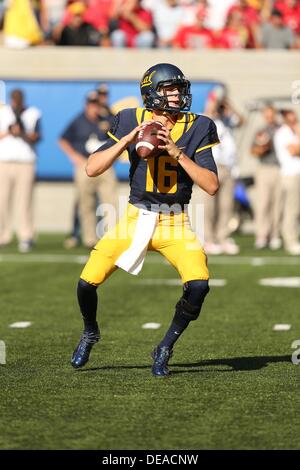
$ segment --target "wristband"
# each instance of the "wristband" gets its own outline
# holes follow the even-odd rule
[[[179,161],[180,156],[184,153],[180,150],[180,152],[174,157],[173,158],[178,161]]]

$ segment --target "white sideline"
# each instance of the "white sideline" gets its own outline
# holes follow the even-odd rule
[[[139,283],[139,284],[148,285],[158,285],[179,286],[183,285],[181,279],[139,279],[134,281],[134,284]],[[218,287],[225,286],[227,282],[225,279],[210,279],[209,282],[210,286],[216,286]]]
[[[259,284],[263,286],[278,287],[299,288],[300,288],[300,277],[275,277],[273,278],[266,278],[260,279]]]

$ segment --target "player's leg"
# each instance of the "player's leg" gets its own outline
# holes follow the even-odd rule
[[[100,338],[100,334],[96,318],[98,301],[97,292],[97,287],[105,281],[117,268],[115,262],[122,252],[128,248],[132,239],[131,234],[133,233],[137,218],[133,213],[128,210],[126,214],[122,217],[117,226],[105,235],[96,245],[90,255],[89,259],[82,272],[77,287],[77,297],[84,325],[84,330],[79,342],[74,351],[71,362],[72,366],[76,368],[82,367],[88,360],[92,347]]]
[[[209,276],[205,254],[194,233],[190,230],[188,220],[185,216],[185,230],[182,237],[172,237],[167,244],[163,239],[152,242],[152,248],[164,255],[172,265],[176,268],[180,275],[183,283],[183,294],[177,303],[175,309],[175,313],[168,330],[162,340],[152,353],[154,361],[152,369],[153,376],[164,376],[168,375],[168,362],[172,354],[174,345],[190,323],[198,318],[205,298],[209,290],[208,280]]]

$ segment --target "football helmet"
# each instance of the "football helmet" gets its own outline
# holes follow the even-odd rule
[[[160,63],[149,68],[145,73],[140,83],[140,89],[145,108],[151,110],[156,109],[172,113],[185,112],[189,111],[191,106],[192,98],[190,91],[190,81],[186,79],[182,71],[177,67],[171,64],[165,63]],[[164,87],[169,87],[171,86],[176,86],[180,92],[180,100],[178,106],[169,106],[167,94],[164,91]]]

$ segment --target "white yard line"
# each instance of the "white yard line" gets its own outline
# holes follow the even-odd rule
[[[153,322],[149,322],[142,325],[143,330],[144,329],[158,329],[162,326],[160,325],[162,324]]]
[[[28,321],[18,321],[20,322],[15,322],[9,325],[10,328],[26,328],[32,325],[32,322]]]
[[[300,265],[300,257],[287,257],[289,256],[283,257],[278,256],[276,257],[260,257],[238,256],[217,256],[213,257],[208,257],[208,264],[215,265],[249,265],[253,266],[272,265]]]
[[[0,262],[17,263],[69,263],[84,264],[87,260],[89,256],[81,255],[70,255],[48,254],[2,254],[0,257]]]
[[[273,330],[276,331],[289,331],[291,327],[291,325],[289,324],[276,324],[273,326]]]
[[[272,278],[267,278],[261,279],[259,280],[259,284],[263,286],[278,287],[299,288],[300,288],[300,277],[276,277]]]

